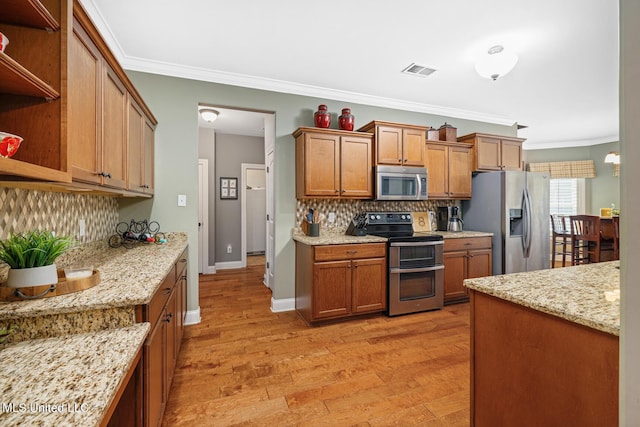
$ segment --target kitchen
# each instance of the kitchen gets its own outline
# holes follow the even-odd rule
[[[186,231],[189,236],[189,248],[197,247],[197,230],[195,206],[191,202],[197,199],[196,187],[197,177],[193,165],[197,155],[197,148],[181,142],[197,140],[197,133],[195,112],[199,102],[226,105],[233,105],[265,111],[276,111],[276,250],[279,262],[276,272],[276,285],[272,293],[276,301],[286,303],[294,297],[294,246],[291,237],[291,229],[296,220],[296,207],[293,177],[294,152],[291,134],[299,126],[311,124],[311,116],[316,107],[323,99],[292,95],[285,95],[253,89],[157,75],[134,71],[127,73],[159,122],[156,139],[156,192],[153,200],[119,200],[118,217],[123,220],[142,217],[155,219],[168,231]],[[450,119],[445,116],[428,116],[424,114],[350,103],[360,125],[379,118],[395,122],[428,124],[437,126]],[[460,135],[480,131],[497,134],[514,133],[510,127],[460,120],[455,121]],[[632,215],[634,198],[631,188],[621,187],[621,203],[624,211]],[[188,295],[188,307],[190,311],[198,311],[198,291],[192,287]],[[188,202],[185,208],[175,208],[175,198],[176,194],[186,194]],[[194,264],[189,263],[189,280],[191,284],[197,283],[197,275]],[[634,158],[634,147],[621,144],[621,151]],[[337,110],[346,103],[340,101],[328,101],[333,111]],[[633,234],[635,224],[626,224],[628,234]],[[181,180],[175,180],[175,170],[180,170]],[[623,175],[624,182],[632,182],[632,178]],[[608,206],[609,200],[597,206]],[[622,173],[631,174],[635,172],[626,170]],[[597,167],[601,161],[596,157]]]

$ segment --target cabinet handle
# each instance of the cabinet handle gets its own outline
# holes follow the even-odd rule
[[[346,253],[351,255],[356,254],[357,254],[358,251],[356,250],[347,250]]]
[[[174,313],[171,313],[167,314],[164,320],[165,322],[169,323],[171,321],[173,314]]]
[[[186,275],[182,275],[184,276],[181,276],[182,281],[183,280],[187,280],[187,276]]]
[[[335,189],[335,193],[339,193],[341,191],[339,189]]]
[[[179,262],[183,263],[187,262],[187,259],[185,258],[181,258]]]
[[[163,290],[163,294],[166,295],[170,294],[171,290],[171,288],[166,288]]]

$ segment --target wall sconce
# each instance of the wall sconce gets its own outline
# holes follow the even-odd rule
[[[502,45],[495,45],[489,49],[486,55],[485,55],[476,63],[475,68],[478,74],[483,77],[492,79],[494,81],[510,72],[515,66],[518,60],[518,56],[507,50]]]
[[[620,164],[620,154],[617,152],[609,152],[606,156],[604,160],[605,164],[606,163]]]
[[[614,169],[613,176],[619,176],[620,164],[620,154],[617,152],[609,152],[605,157],[604,161],[605,163],[609,163],[614,165]]]
[[[219,114],[219,112],[215,110],[207,108],[202,108],[199,112],[202,118],[206,121],[210,123],[214,122],[217,118]]]

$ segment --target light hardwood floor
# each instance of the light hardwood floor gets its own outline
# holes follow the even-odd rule
[[[307,326],[295,312],[275,313],[270,312],[271,291],[262,284],[263,266],[258,265],[239,270],[227,270],[200,278],[201,323],[187,327],[163,421],[166,426],[469,426],[469,304],[452,305],[440,310],[390,318],[383,315],[313,327]]]

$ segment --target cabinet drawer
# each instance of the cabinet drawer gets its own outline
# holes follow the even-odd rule
[[[486,237],[455,238],[445,239],[444,242],[444,252],[465,250],[484,249],[491,249],[491,237],[488,236]]]
[[[330,245],[322,246],[315,246],[315,261],[326,261],[351,259],[386,257],[386,243],[369,243],[367,244]]]
[[[180,278],[182,276],[185,274],[185,270],[187,266],[188,260],[187,254],[187,250],[185,248],[185,250],[178,258],[175,265],[175,281],[177,282]]]
[[[150,322],[153,326],[163,310],[170,296],[171,292],[175,285],[175,265],[167,275],[155,294],[148,306],[148,317],[146,320]]]

